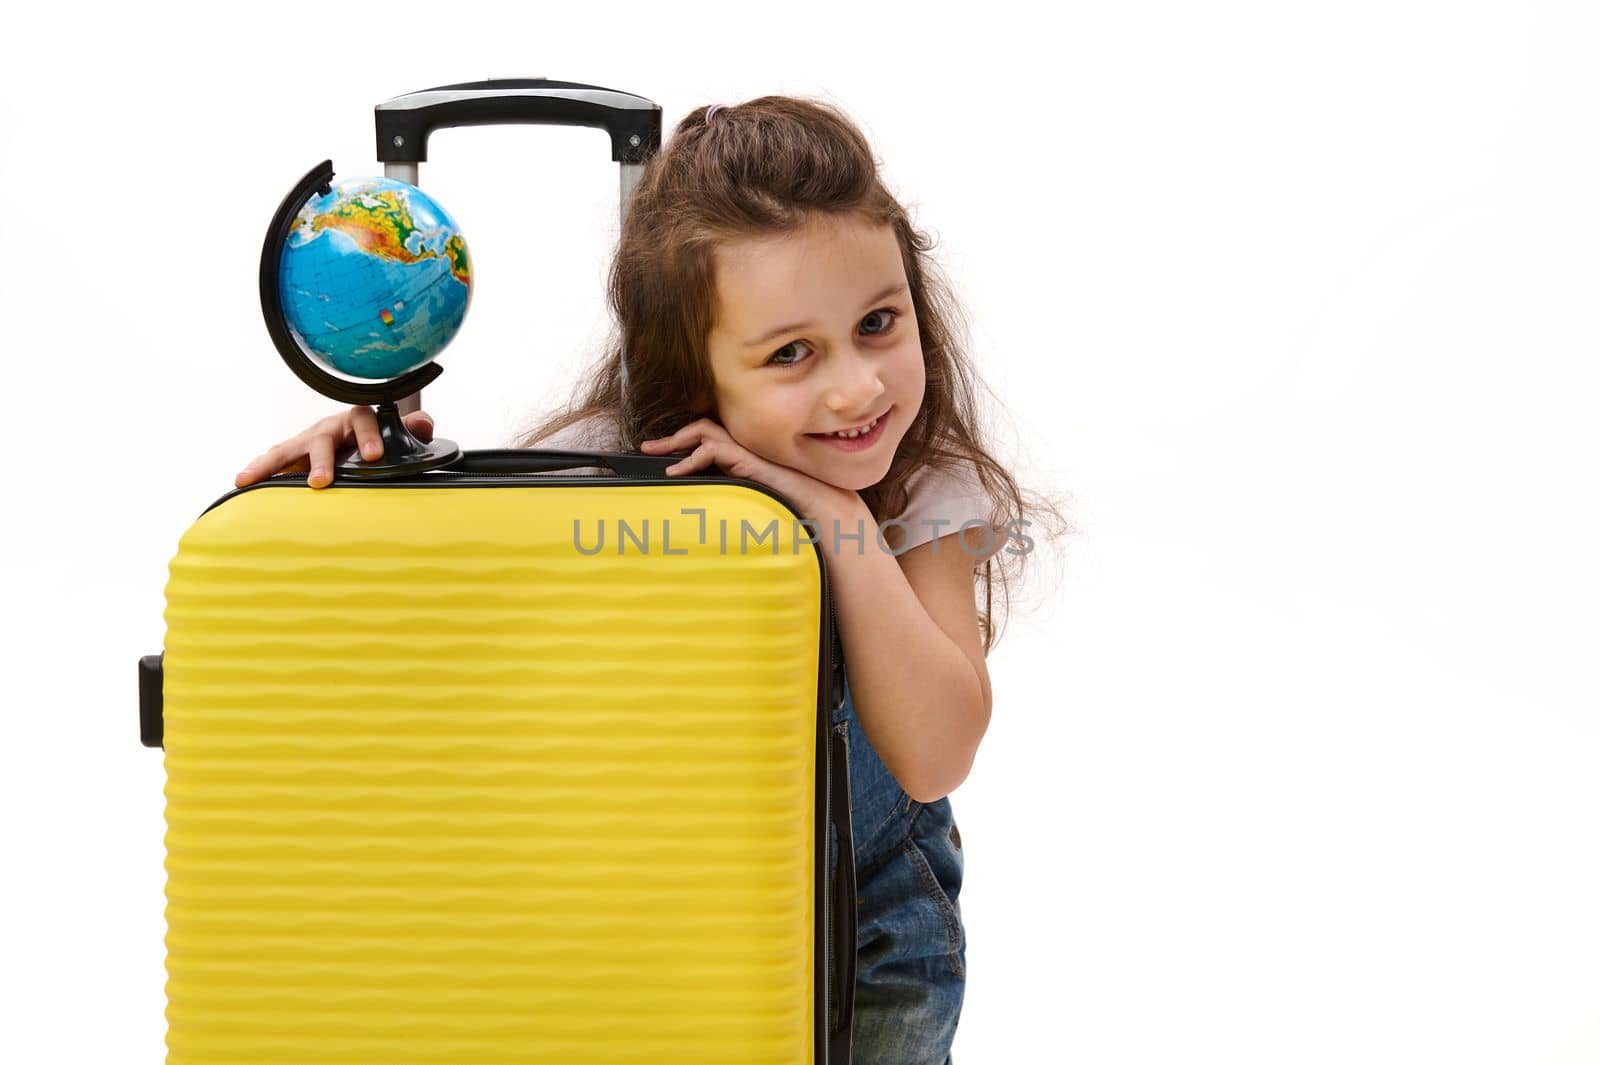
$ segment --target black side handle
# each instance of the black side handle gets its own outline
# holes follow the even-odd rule
[[[498,79],[442,86],[402,95],[375,106],[377,158],[380,162],[419,163],[427,160],[427,137],[437,128],[471,125],[531,124],[588,126],[604,129],[610,134],[614,162],[643,163],[660,147],[661,107],[642,96],[597,86],[540,78],[536,79]]]
[[[162,669],[164,653],[142,656],[139,660],[139,686],[141,742],[145,747],[161,748],[163,744],[163,702]]]

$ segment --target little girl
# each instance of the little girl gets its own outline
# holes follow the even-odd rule
[[[839,110],[816,101],[773,96],[691,111],[649,163],[630,200],[610,274],[608,297],[621,333],[573,403],[520,437],[513,446],[687,455],[667,471],[677,477],[711,467],[769,486],[812,522],[825,555],[847,669],[844,701],[832,725],[847,737],[859,918],[852,1057],[865,1065],[947,1065],[964,995],[966,938],[959,905],[964,859],[948,796],[966,778],[989,721],[992,696],[984,658],[994,642],[990,581],[1029,553],[1028,514],[1060,516],[1051,501],[1026,502],[1016,482],[986,451],[976,424],[972,370],[956,335],[957,308],[929,255],[932,244],[880,181],[867,139]],[[353,436],[368,459],[383,453],[373,409],[357,405],[268,450],[237,476],[239,488],[278,470],[309,470],[313,488],[330,484],[333,453]],[[420,439],[432,439],[432,419],[416,410],[404,419]],[[981,579],[985,606],[979,613],[973,587]]]

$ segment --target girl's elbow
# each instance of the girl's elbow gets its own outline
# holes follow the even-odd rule
[[[951,794],[963,783],[970,773],[974,759],[974,752],[966,757],[964,765],[933,767],[925,774],[917,776],[905,789],[909,798],[921,805],[930,805]]]
[[[917,803],[924,806],[933,804],[953,793],[966,778],[968,772],[962,772],[959,777],[949,780],[946,784],[930,787],[920,787],[913,791],[907,790],[908,797]]]

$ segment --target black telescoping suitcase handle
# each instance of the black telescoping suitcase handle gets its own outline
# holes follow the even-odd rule
[[[405,94],[376,105],[374,109],[377,157],[384,165],[385,177],[417,185],[419,164],[427,160],[427,139],[434,129],[454,126],[519,124],[588,126],[605,130],[610,137],[613,160],[620,164],[619,216],[625,216],[633,188],[641,178],[646,162],[660,148],[662,120],[660,106],[646,97],[605,87],[542,78],[494,79],[436,87]],[[420,384],[414,392],[397,400],[397,409],[402,416],[420,409]],[[625,359],[620,366],[623,394],[627,396],[628,370]]]
[[[570,125],[602,128],[610,134],[614,162],[641,164],[660,147],[661,107],[644,97],[598,86],[540,78],[488,80],[436,87],[399,96],[375,106],[377,160],[386,163],[419,163],[427,160],[427,139],[434,129],[453,126],[515,124]]]

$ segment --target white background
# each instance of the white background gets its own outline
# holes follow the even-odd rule
[[[1003,458],[1033,487],[1069,494],[1081,534],[1040,554],[1041,592],[993,653],[994,719],[971,776],[952,798],[965,843],[969,986],[953,1057],[960,1063],[1572,1063],[1600,1061],[1600,749],[1595,478],[1600,266],[1600,19],[1593,4],[1535,2],[1133,3],[1108,5],[728,4],[686,8],[517,4],[271,5],[271,14],[207,5],[6,4],[0,17],[0,333],[4,347],[4,877],[0,1055],[9,1061],[159,1063],[164,1049],[162,756],[138,746],[135,660],[162,649],[165,571],[181,534],[251,456],[337,406],[302,387],[267,342],[255,290],[261,236],[282,195],[324,157],[344,176],[375,172],[371,106],[408,90],[487,77],[547,76],[637,91],[661,103],[668,130],[692,107],[780,92],[824,96],[858,118],[966,300]],[[423,404],[464,447],[495,447],[561,397],[605,336],[601,283],[615,230],[616,170],[594,129],[443,130],[421,177],[464,227],[477,266],[473,309]]]

